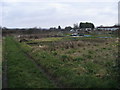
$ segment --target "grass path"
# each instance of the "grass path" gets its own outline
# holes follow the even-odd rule
[[[30,58],[25,55],[20,49],[20,48],[17,47],[17,42],[16,44],[12,37],[6,37],[5,40],[5,58],[7,61],[7,68],[8,88],[52,88],[56,87],[47,77],[46,78],[42,72],[40,72],[40,71],[35,65],[31,60],[30,62]]]

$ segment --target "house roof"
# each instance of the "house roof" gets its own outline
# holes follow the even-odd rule
[[[120,28],[120,26],[99,26],[101,27],[96,27],[99,28]]]

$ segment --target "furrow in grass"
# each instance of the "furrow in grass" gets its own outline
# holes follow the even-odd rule
[[[51,81],[46,78],[42,72],[40,72],[38,68],[34,65],[32,61],[30,61],[28,57],[16,46],[15,42],[12,37],[6,37],[5,40],[5,44],[6,52],[5,56],[7,60],[7,64],[8,70],[7,68],[8,82],[8,88],[52,88],[56,87]]]

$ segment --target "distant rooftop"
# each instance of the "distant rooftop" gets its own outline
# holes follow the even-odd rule
[[[96,28],[120,28],[120,26],[114,25],[116,26],[100,26]]]

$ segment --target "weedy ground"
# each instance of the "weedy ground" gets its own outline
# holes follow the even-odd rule
[[[116,59],[118,55],[118,50],[117,45],[118,47],[118,40],[117,42],[116,38],[105,38],[85,37],[63,37],[59,38],[55,37],[56,38],[45,38],[37,40],[33,40],[29,42],[25,43],[22,44],[22,46],[26,52],[27,53],[28,53],[33,57],[34,57],[37,63],[43,66],[45,70],[53,76],[57,80],[65,86],[68,87],[91,88],[97,87],[108,88],[113,88],[118,86],[116,75],[116,73],[114,70],[114,69],[116,65]],[[31,44],[31,43],[35,43],[36,44]]]
[[[7,88],[51,88],[55,87],[44,75],[32,62],[33,61],[28,60],[31,59],[27,57],[19,47],[19,43],[18,43],[11,37],[6,37],[4,41],[4,59],[8,60],[7,61],[7,76],[8,82],[7,80],[8,86]]]
[[[54,85],[41,73],[34,66],[28,59],[24,54],[23,51],[30,55],[35,61],[38,65],[42,66],[45,71],[55,80],[65,87],[76,88],[114,88],[118,87],[117,77],[117,74],[115,70],[116,66],[116,59],[118,55],[118,42],[116,38],[106,38],[86,37],[71,37],[67,36],[69,37],[58,37],[46,38],[31,40],[27,42],[24,42],[20,43],[9,37],[6,38],[5,41],[6,42],[5,49],[6,54],[5,55],[7,60],[8,66],[8,79],[9,87],[17,87],[15,86],[22,87],[49,87],[54,87]]]

